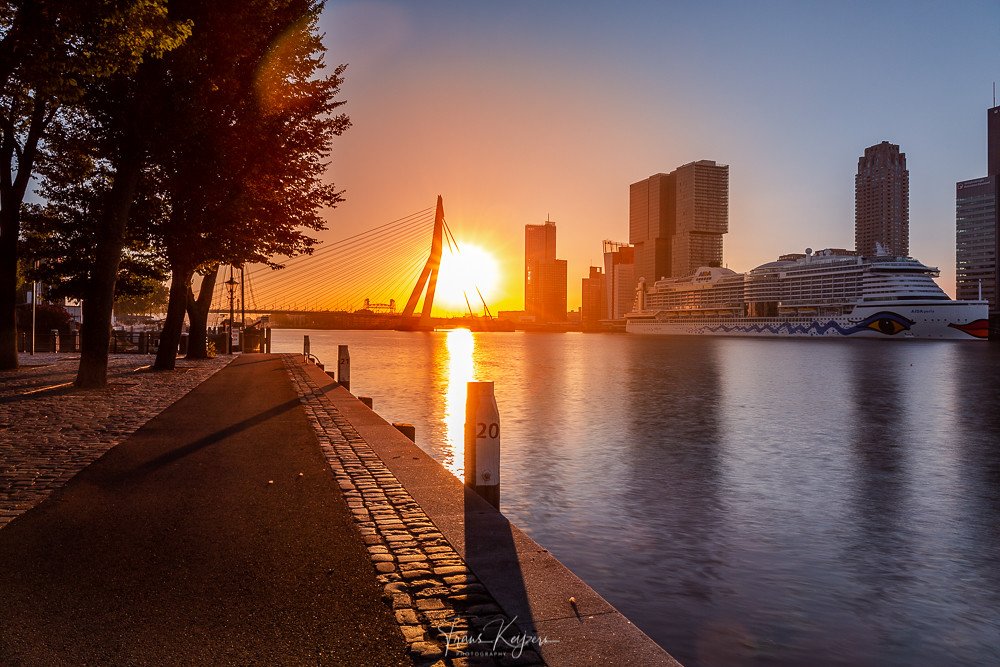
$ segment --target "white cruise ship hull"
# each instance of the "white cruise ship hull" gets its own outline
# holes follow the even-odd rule
[[[817,338],[865,338],[895,340],[988,340],[988,306],[986,302],[951,301],[911,302],[902,305],[897,301],[856,306],[850,315],[834,316],[799,315],[762,318],[686,317],[671,313],[631,313],[626,316],[626,332],[636,334],[736,336],[740,337]]]

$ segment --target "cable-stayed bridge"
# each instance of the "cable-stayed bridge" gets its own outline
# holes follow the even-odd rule
[[[455,254],[462,252],[445,219],[442,197],[435,205],[332,243],[321,245],[311,254],[297,256],[284,263],[284,268],[276,270],[260,265],[242,270],[237,267],[223,267],[216,284],[211,312],[228,317],[231,309],[237,318],[242,314],[280,316],[294,324],[332,328],[372,328],[431,329],[437,326],[468,326],[481,329],[504,328],[494,319],[477,286],[465,297],[469,313],[463,318],[430,318],[444,249]],[[481,307],[483,317],[477,316],[473,309],[474,303]]]

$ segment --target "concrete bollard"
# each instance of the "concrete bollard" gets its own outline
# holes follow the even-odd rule
[[[370,409],[373,409],[373,401],[372,397],[361,396],[357,398]]]
[[[348,345],[338,345],[338,383],[350,392],[350,359]]]
[[[415,427],[411,424],[407,423],[395,422],[391,425],[413,442],[415,443]]]
[[[464,459],[465,483],[497,509],[500,510],[500,419],[494,395],[494,382],[468,382],[464,439],[465,455]]]
[[[309,335],[304,335],[303,346],[303,355],[308,358],[310,354],[310,342]]]

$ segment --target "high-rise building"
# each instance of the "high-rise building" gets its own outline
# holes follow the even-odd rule
[[[675,208],[674,194],[675,190],[673,174],[660,173],[630,185],[629,214],[629,241],[635,249],[635,264],[637,276],[645,276],[649,282],[671,275],[671,242],[674,234]]]
[[[627,312],[631,311],[635,293],[637,280],[635,268],[635,248],[625,243],[604,240],[603,245],[605,288],[606,292],[605,301],[606,310],[604,318],[611,320],[621,320]]]
[[[986,177],[959,182],[956,186],[956,298],[963,300],[979,299],[980,289],[983,297],[990,301],[992,311],[996,309],[997,267],[997,177]]]
[[[722,267],[723,255],[723,234],[728,233],[728,166],[718,165],[712,161],[698,161],[678,168],[674,173],[676,182],[676,211],[675,232],[671,250],[671,276],[678,277],[693,275],[700,266]]]
[[[909,226],[908,173],[905,153],[901,153],[897,145],[885,141],[866,148],[858,163],[858,170],[855,180],[855,226],[856,250],[864,256],[874,256],[883,253],[893,257],[909,255]]]
[[[961,299],[978,299],[981,290],[983,298],[989,301],[991,330],[996,331],[1000,317],[1000,262],[1000,188],[1000,105],[987,109],[987,173],[984,177],[956,183],[956,298]]]
[[[567,308],[567,261],[556,259],[556,227],[554,222],[548,220],[543,224],[525,224],[525,313],[541,323],[566,321]]]
[[[684,165],[667,174],[660,173],[630,185],[630,243],[634,246],[636,278],[645,277],[648,283],[664,277],[681,277],[693,274],[699,266],[721,266],[723,248],[722,235],[728,232],[728,166],[704,160]]]
[[[1000,174],[1000,106],[994,106],[988,110],[987,114],[988,140],[988,166],[987,175],[994,176]]]
[[[589,276],[582,279],[581,322],[583,328],[595,328],[599,326],[599,321],[605,318],[605,277],[601,268],[591,266],[589,270]]]

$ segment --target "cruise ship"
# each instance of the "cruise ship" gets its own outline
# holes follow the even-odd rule
[[[850,250],[828,249],[815,252],[807,248],[805,253],[788,254],[743,274],[722,267],[702,267],[689,277],[662,279],[649,286],[640,278],[632,311],[625,316],[627,333],[775,337],[821,337],[840,338],[980,340],[988,339],[988,306],[986,300],[954,301],[934,282],[939,270],[907,257],[864,257]]]

